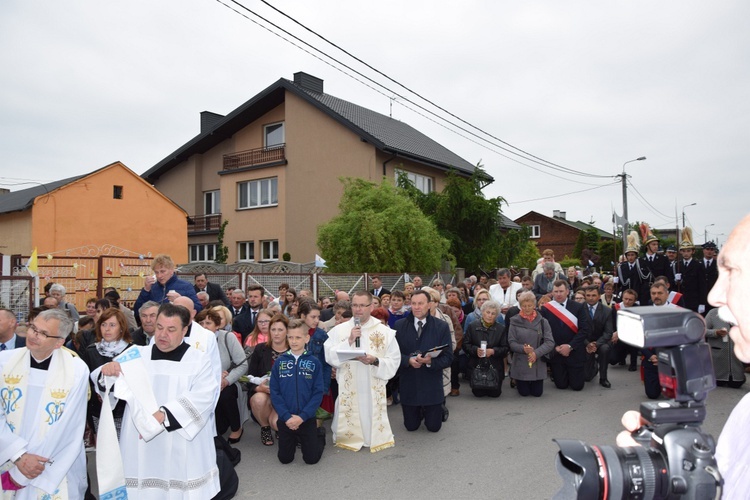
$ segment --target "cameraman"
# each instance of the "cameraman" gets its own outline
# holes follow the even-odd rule
[[[747,283],[750,276],[750,215],[747,215],[732,232],[718,258],[719,277],[708,297],[710,303],[719,308],[719,317],[735,325],[730,329],[729,334],[734,343],[734,352],[741,361],[750,363],[750,288]],[[749,393],[738,404],[731,413],[719,438],[715,458],[724,481],[723,498],[744,498],[750,490],[750,403]],[[629,432],[637,429],[643,422],[638,412],[630,411],[623,414],[622,423],[628,431],[621,432],[617,438],[617,446],[632,446],[636,445]]]

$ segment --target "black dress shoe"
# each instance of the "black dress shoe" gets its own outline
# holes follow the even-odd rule
[[[637,371],[637,366],[635,365],[630,365],[628,369],[628,371],[632,372]]]
[[[604,379],[600,379],[600,380],[599,384],[603,387],[607,388],[611,388],[611,384],[608,380]]]
[[[239,437],[235,438],[229,438],[227,439],[228,443],[233,444],[239,443],[244,433],[244,428],[242,428]]]

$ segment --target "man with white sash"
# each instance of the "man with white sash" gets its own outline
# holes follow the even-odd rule
[[[219,393],[219,383],[208,355],[184,342],[191,316],[186,308],[165,302],[160,308],[153,344],[145,347],[133,346],[109,363],[94,371],[92,377],[101,393],[117,377],[114,387],[114,397],[128,400],[123,420],[120,444],[125,482],[129,498],[148,499],[210,499],[220,490],[213,435],[213,413]]]
[[[660,276],[655,278],[654,283],[660,282],[664,284],[668,292],[667,302],[675,306],[685,307],[684,297],[682,293],[675,291],[671,291],[671,285],[668,278],[665,276]],[[649,291],[650,294],[650,288]]]
[[[327,362],[337,369],[336,377],[339,388],[332,425],[333,442],[337,447],[357,451],[364,445],[374,452],[394,446],[394,438],[388,418],[385,388],[387,381],[394,376],[399,366],[401,358],[400,350],[395,337],[395,331],[385,326],[377,319],[370,316],[372,308],[372,294],[363,290],[355,292],[352,301],[352,319],[335,327],[328,332],[328,339],[324,345]],[[345,352],[357,349],[357,343],[366,354],[354,357],[347,356]],[[354,326],[358,320],[361,326]]]
[[[569,387],[573,390],[578,391],[584,387],[585,380],[586,340],[590,334],[591,326],[584,305],[568,299],[568,281],[559,279],[554,282],[552,292],[553,300],[541,306],[541,314],[549,322],[555,342],[555,349],[552,354],[550,364],[551,372],[556,388],[565,389]]]
[[[86,405],[88,393],[88,369],[83,361],[62,347],[65,339],[72,330],[73,322],[66,313],[58,309],[42,311],[32,322],[28,330],[26,347],[0,352],[0,470],[2,477],[2,490],[0,498],[21,500],[43,498],[66,499],[83,499],[87,487],[85,454],[82,437],[85,425]]]

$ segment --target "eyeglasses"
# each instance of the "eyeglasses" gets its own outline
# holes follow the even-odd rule
[[[29,330],[29,331],[39,336],[42,336],[46,339],[54,338],[55,339],[64,339],[64,337],[56,336],[48,334],[49,333],[38,329],[34,324],[32,324],[28,326]]]
[[[367,303],[369,304],[353,304],[350,306],[354,309],[360,309],[368,307],[372,305],[372,303]]]

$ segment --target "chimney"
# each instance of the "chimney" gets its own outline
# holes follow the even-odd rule
[[[321,79],[303,72],[294,73],[294,83],[303,89],[309,91],[322,94],[324,91],[324,81]]]
[[[563,219],[566,219],[566,211],[559,211],[559,217]]]
[[[4,195],[10,193],[10,189],[4,188],[0,188],[0,195]]]
[[[555,218],[559,218],[560,216],[560,211],[558,210],[553,210],[553,217]]]
[[[200,114],[200,133],[204,133],[214,127],[214,125],[224,118],[224,115],[222,115],[208,111],[202,111]]]

